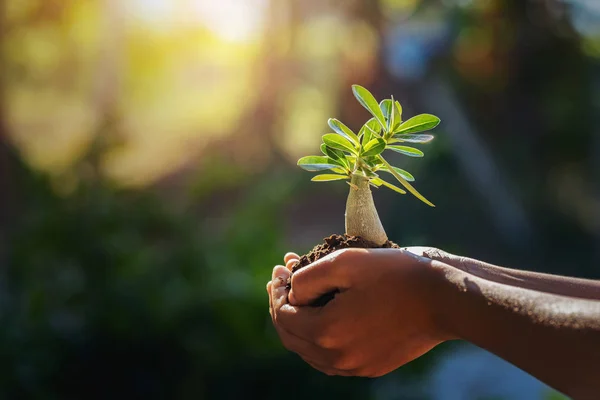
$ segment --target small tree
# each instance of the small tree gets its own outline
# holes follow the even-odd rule
[[[430,114],[421,114],[402,122],[402,108],[399,102],[394,100],[393,96],[378,103],[372,94],[362,86],[353,85],[352,89],[355,97],[373,116],[361,128],[357,134],[337,119],[329,119],[328,125],[335,133],[324,134],[321,148],[323,156],[309,156],[301,158],[297,165],[310,172],[330,170],[332,172],[318,175],[311,179],[318,182],[341,180],[346,180],[350,187],[346,205],[345,222],[346,235],[359,236],[379,246],[383,245],[388,239],[375,207],[370,186],[379,187],[383,186],[405,195],[407,190],[427,205],[435,207],[408,182],[414,181],[414,177],[406,171],[390,165],[382,155],[385,150],[391,150],[412,157],[423,157],[425,153],[415,148],[403,145],[401,143],[427,143],[434,139],[434,135],[421,133],[436,127],[440,122],[439,118]],[[406,190],[385,181],[378,175],[379,171],[391,174]]]

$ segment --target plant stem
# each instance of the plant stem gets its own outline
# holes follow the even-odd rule
[[[359,236],[378,245],[383,245],[388,239],[380,220],[374,203],[370,187],[369,181],[365,176],[358,174],[352,174],[350,190],[347,201],[345,218],[346,234],[350,236]]]

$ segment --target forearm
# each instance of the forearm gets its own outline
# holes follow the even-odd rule
[[[431,248],[426,248],[423,252],[423,256],[451,265],[468,273],[487,280],[528,289],[566,296],[600,300],[600,281],[596,281],[520,270],[505,268],[470,258],[453,255],[437,249]]]
[[[600,301],[569,297],[500,283],[478,277],[456,268],[434,261],[433,266],[439,277],[439,299],[440,319],[444,328],[450,337],[467,340],[501,357],[575,399],[595,398],[600,390]]]

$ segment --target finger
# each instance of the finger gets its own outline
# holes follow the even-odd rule
[[[286,264],[286,268],[290,271],[292,271],[293,267],[299,262],[298,259],[290,259]]]
[[[321,348],[289,331],[279,324],[275,325],[275,327],[281,341],[285,348],[298,354],[303,357],[309,357],[312,359],[320,360],[323,362],[333,357],[330,350]]]
[[[273,278],[270,289],[270,301],[271,315],[276,328],[281,328],[306,341],[314,343],[314,338],[321,326],[325,325],[330,317],[328,312],[324,312],[322,308],[306,307],[297,307],[289,304],[288,299],[287,278],[290,274],[288,270],[281,266],[276,266],[273,272]]]
[[[269,281],[267,284],[266,289],[268,294],[269,300],[269,312],[272,318],[273,318],[272,308],[271,291],[272,285],[272,281]]]
[[[296,260],[296,261],[300,259],[300,257],[298,254],[291,252],[287,252],[284,257],[284,262],[287,264],[291,260]]]
[[[347,263],[353,254],[347,251],[335,252],[295,272],[292,276],[289,297],[290,304],[297,306],[307,306],[324,294],[337,290],[347,289],[349,285],[348,279],[348,274],[343,273],[343,265]]]
[[[274,267],[272,277],[271,296],[272,306],[275,312],[283,305],[287,303],[288,297],[287,282],[291,272],[281,265]]]
[[[274,307],[274,318],[275,324],[296,336],[311,343],[316,344],[317,338],[321,336],[322,328],[328,324],[331,320],[331,313],[323,311],[323,308],[313,307],[297,307],[286,303],[279,307]]]
[[[301,356],[302,359],[308,364],[315,369],[326,374],[331,376],[335,375],[340,376],[355,376],[356,372],[352,370],[343,370],[334,368],[327,365],[314,360],[310,358]]]

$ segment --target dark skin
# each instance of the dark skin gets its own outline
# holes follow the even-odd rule
[[[346,249],[334,253],[292,274],[292,290],[285,289],[291,266],[299,259],[295,253],[288,253],[284,258],[285,266],[274,267],[272,280],[267,286],[273,323],[285,347],[296,353],[315,368],[330,375],[377,377],[386,374],[420,356],[444,341],[459,339],[468,341],[499,356],[574,399],[597,399],[600,393],[600,282],[509,269],[446,253],[437,249],[420,247],[407,249]],[[310,302],[333,290],[341,291],[324,307],[312,307]]]

